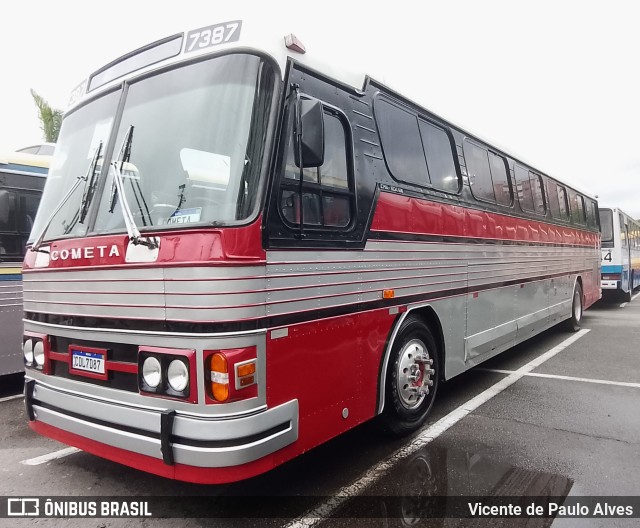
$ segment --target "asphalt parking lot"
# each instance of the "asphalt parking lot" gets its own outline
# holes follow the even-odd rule
[[[239,483],[221,486],[201,486],[165,480],[81,452],[35,434],[27,426],[18,378],[2,380],[0,403],[0,496],[168,497],[163,512],[175,518],[158,519],[37,519],[44,526],[296,526],[469,526],[468,520],[422,518],[420,509],[392,497],[425,496],[533,496],[543,494],[566,497],[607,496],[637,497],[640,491],[640,298],[627,304],[604,299],[584,313],[583,330],[573,335],[558,327],[543,333],[444,385],[428,425],[411,438],[396,440],[383,437],[373,424],[366,424],[264,475]],[[504,519],[486,526],[638,526],[639,519],[610,518]],[[279,495],[281,517],[265,518],[253,516],[252,504],[260,495]],[[218,518],[208,518],[207,504],[228,499],[229,505]],[[32,524],[34,520],[11,520],[11,526]],[[481,526],[484,519],[475,519],[473,526]]]

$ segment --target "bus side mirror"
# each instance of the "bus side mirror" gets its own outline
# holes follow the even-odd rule
[[[324,124],[322,103],[317,100],[312,100],[299,98],[297,102],[297,107],[299,119],[300,133],[296,135],[297,140],[300,141],[300,148],[295,148],[294,151],[296,166],[304,168],[312,168],[321,166],[324,162]],[[300,161],[300,154],[302,158]]]

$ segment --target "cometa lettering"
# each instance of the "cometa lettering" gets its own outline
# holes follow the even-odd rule
[[[120,252],[117,246],[114,244],[110,246],[90,246],[82,248],[76,248],[51,251],[50,259],[54,261],[61,260],[68,260],[91,259],[95,257],[105,258],[103,257],[120,257]]]

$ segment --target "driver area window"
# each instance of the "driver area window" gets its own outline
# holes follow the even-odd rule
[[[318,229],[342,229],[350,227],[354,205],[354,188],[347,161],[348,152],[347,145],[347,136],[342,119],[336,114],[325,108],[324,115],[324,130],[325,150],[324,163],[320,167],[303,169],[302,193],[300,191],[300,169],[294,161],[294,140],[291,126],[288,142],[284,173],[281,184],[280,199],[280,212],[288,225],[299,226],[302,218],[302,225]]]

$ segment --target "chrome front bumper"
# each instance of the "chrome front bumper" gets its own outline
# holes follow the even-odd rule
[[[25,403],[29,418],[109,446],[160,459],[167,463],[209,468],[235,466],[257,460],[294,442],[298,437],[298,400],[293,400],[270,409],[262,408],[252,414],[218,417],[189,415],[181,411],[154,409],[76,394],[27,377],[25,381]]]

